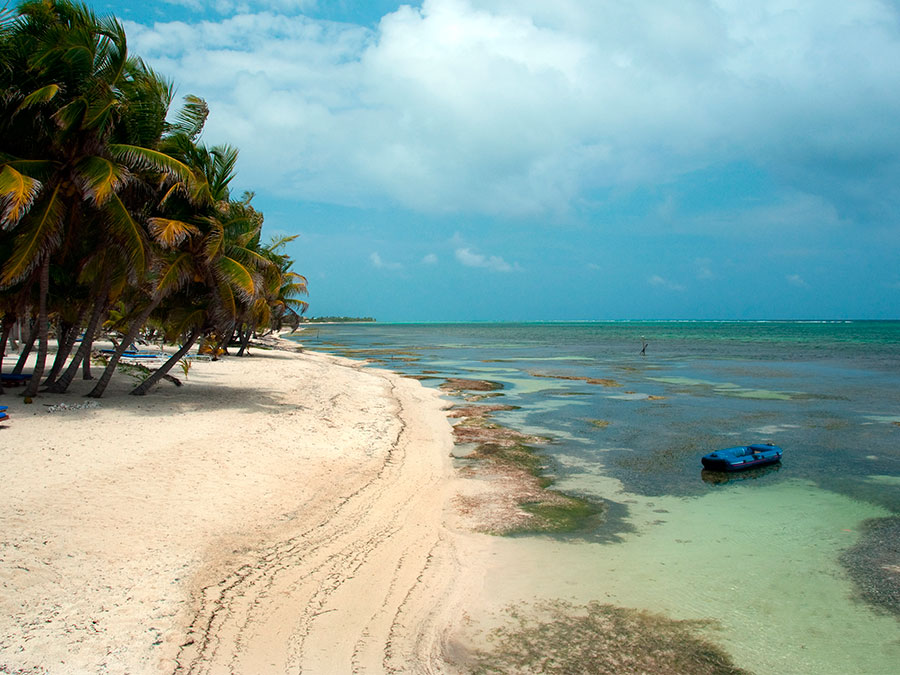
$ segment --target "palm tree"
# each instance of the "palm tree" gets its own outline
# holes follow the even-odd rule
[[[272,309],[272,328],[279,331],[286,322],[292,321],[295,327],[301,315],[305,313],[309,306],[308,302],[301,300],[297,296],[308,295],[308,283],[306,277],[292,271],[293,261],[283,250],[286,245],[296,239],[298,235],[274,238],[270,243],[262,248],[261,253],[272,261],[280,273],[272,279],[273,285],[268,287],[269,295],[269,303]]]
[[[48,324],[46,296],[49,288],[50,266],[62,247],[100,229],[120,247],[137,279],[147,270],[148,254],[145,234],[119,195],[135,169],[150,166],[188,176],[187,168],[161,153],[138,145],[111,142],[116,125],[130,112],[134,120],[135,101],[127,95],[153,87],[156,76],[138,60],[128,59],[124,28],[112,18],[99,19],[85,7],[62,0],[50,0],[21,4],[16,21],[0,23],[0,53],[5,61],[0,70],[0,84],[6,94],[0,103],[0,131],[5,144],[0,150],[0,227],[15,231],[13,247],[0,270],[0,289],[23,280],[39,284],[39,355],[26,396],[36,392],[46,356]]]
[[[234,176],[237,153],[235,149],[225,146],[208,149],[198,144],[184,145],[180,148],[183,156],[204,179],[205,189],[195,191],[193,195],[203,195],[208,201],[205,209],[198,210],[191,200],[176,196],[167,202],[169,217],[155,217],[150,220],[151,231],[161,246],[172,249],[169,257],[173,260],[183,260],[187,273],[177,295],[173,299],[180,300],[180,312],[169,310],[166,315],[176,318],[174,334],[187,334],[182,347],[149,378],[130,393],[142,396],[183,357],[203,332],[219,332],[234,322],[240,305],[254,302],[259,285],[256,268],[268,262],[245,246],[258,234],[259,225],[247,216],[238,203],[228,201],[228,187]]]
[[[173,87],[139,60],[128,56],[124,29],[114,18],[98,18],[86,7],[67,0],[29,0],[15,11],[0,9],[0,306],[4,344],[11,320],[35,315],[39,354],[26,395],[35,394],[45,366],[50,316],[59,317],[59,330],[70,324],[70,340],[63,340],[48,381],[51,391],[65,391],[81,362],[88,364],[93,337],[114,303],[121,303],[129,325],[91,396],[101,397],[124,351],[157,309],[166,308],[165,334],[171,339],[183,336],[186,351],[202,333],[229,334],[237,324],[251,330],[277,323],[307,306],[295,296],[306,292],[306,279],[290,271],[291,262],[278,245],[260,246],[261,215],[249,205],[250,197],[233,202],[228,195],[238,152],[227,146],[208,148],[197,142],[209,111],[203,99],[189,96],[173,122],[167,122]],[[59,374],[85,317],[89,317],[81,345],[67,369]],[[50,285],[67,279],[62,305],[49,302]],[[161,377],[175,361],[170,361],[159,370]]]

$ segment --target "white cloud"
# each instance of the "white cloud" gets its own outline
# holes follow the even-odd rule
[[[788,283],[794,286],[802,288],[808,288],[809,284],[798,274],[793,274],[786,277]]]
[[[397,262],[389,262],[385,261],[381,258],[380,254],[376,252],[372,252],[369,257],[371,262],[374,267],[381,269],[397,270],[402,268],[402,264]]]
[[[675,282],[669,280],[659,275],[652,275],[648,280],[648,282],[651,286],[663,288],[667,290],[680,292],[685,290],[685,287]]]
[[[423,257],[422,262],[424,264],[433,265],[438,263],[438,256],[433,253],[429,253]]]
[[[514,266],[505,261],[503,258],[495,255],[487,256],[474,252],[468,248],[457,248],[455,251],[455,256],[458,262],[465,266],[484,268],[500,272],[509,272],[513,270]]]
[[[250,183],[296,198],[356,205],[393,203],[428,212],[472,211],[512,215],[564,211],[593,190],[668,180],[687,171],[743,159],[764,165],[805,192],[829,202],[838,192],[873,191],[865,180],[873,176],[896,191],[900,137],[894,122],[900,112],[900,37],[895,6],[881,0],[796,1],[787,12],[782,1],[696,0],[676,6],[666,0],[636,3],[524,0],[425,0],[421,9],[404,6],[384,17],[375,31],[352,25],[315,21],[296,14],[308,4],[301,0],[270,0],[262,4],[219,0],[220,11],[254,10],[213,22],[157,24],[151,27],[128,23],[129,47],[177,82],[181,91],[207,97],[212,109],[206,140],[233,143],[242,149],[241,171]],[[859,181],[838,180],[849,167],[856,171]]]

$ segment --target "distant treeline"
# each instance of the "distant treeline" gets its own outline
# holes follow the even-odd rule
[[[377,320],[372,317],[358,317],[336,316],[314,317],[304,317],[299,318],[301,323],[329,323],[352,322],[374,322]]]

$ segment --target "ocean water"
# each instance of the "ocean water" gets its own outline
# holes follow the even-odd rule
[[[447,376],[491,380],[502,384],[503,401],[519,409],[494,415],[497,422],[554,440],[543,449],[556,489],[606,502],[608,520],[592,531],[562,536],[524,536],[500,540],[487,581],[486,616],[514,603],[545,598],[604,602],[658,612],[674,618],[711,619],[710,637],[725,648],[739,666],[756,673],[895,673],[900,662],[900,620],[861,597],[839,557],[859,540],[862,522],[900,513],[900,322],[636,322],[311,325],[298,336],[308,348],[359,358],[372,358],[394,370],[423,377],[425,386],[439,386]],[[716,448],[769,441],[785,448],[781,465],[731,476],[701,472],[700,457]]]

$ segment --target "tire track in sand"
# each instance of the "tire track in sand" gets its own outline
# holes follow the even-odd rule
[[[461,562],[453,535],[443,526],[444,509],[449,496],[449,453],[452,443],[449,427],[436,395],[416,382],[378,371],[366,371],[366,375],[382,377],[398,423],[377,471],[355,491],[329,504],[297,533],[257,551],[248,562],[202,590],[195,615],[177,657],[175,675],[210,675],[222,673],[304,673],[447,672],[440,658],[458,605]]]

